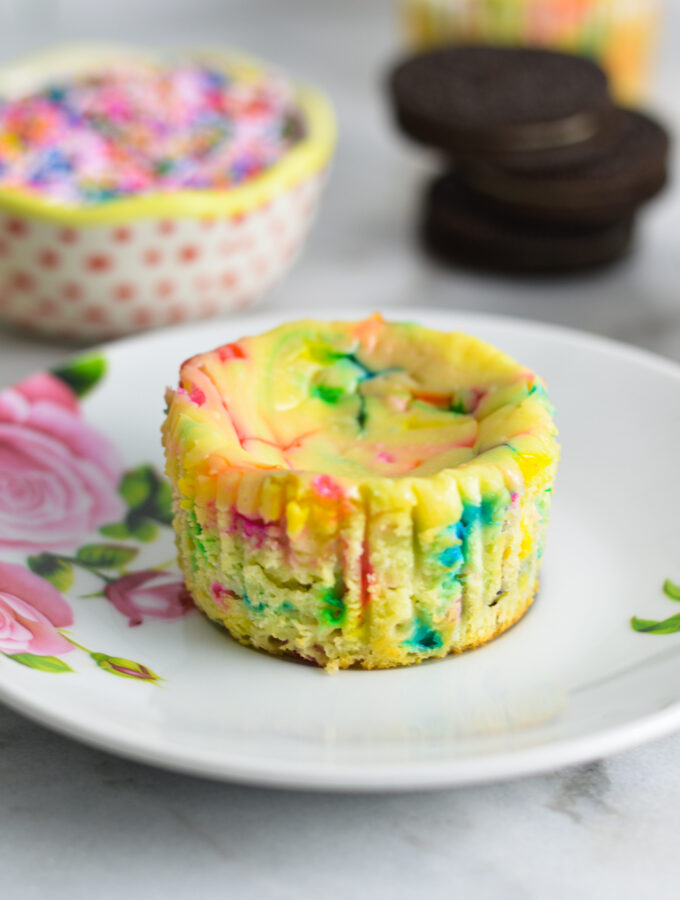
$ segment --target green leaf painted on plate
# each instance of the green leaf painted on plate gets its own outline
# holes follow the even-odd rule
[[[75,671],[69,665],[59,658],[52,656],[40,656],[28,653],[22,653],[20,654],[4,654],[10,659],[23,665],[39,671],[50,673],[66,673]]]
[[[100,527],[99,531],[103,535],[118,540],[124,540],[132,538],[132,533],[124,521],[119,523],[114,523]]]
[[[172,506],[172,492],[169,482],[150,465],[144,464],[126,472],[119,485],[119,491],[128,508],[124,522],[107,524],[99,530],[104,536],[120,539],[132,539],[145,543],[155,540],[158,535],[157,524],[171,526],[173,517]]]
[[[157,683],[163,679],[147,667],[137,662],[128,659],[113,657],[103,653],[94,652],[89,655],[101,669],[113,675],[120,677],[129,678]]]
[[[631,620],[631,625],[634,630],[639,632],[655,634],[671,634],[680,632],[680,613],[661,621],[641,619],[635,616]]]
[[[158,527],[151,519],[140,518],[133,510],[126,518],[124,522],[116,523],[100,527],[100,532],[102,535],[120,540],[126,540],[135,539],[141,542],[147,543],[155,540],[158,534]]]
[[[139,508],[151,499],[158,479],[150,465],[143,465],[125,473],[122,479],[119,490],[126,504],[132,509]]]
[[[100,569],[120,568],[131,562],[138,554],[138,548],[114,544],[93,544],[80,547],[76,554],[76,558],[82,565]]]
[[[663,590],[667,597],[672,600],[680,602],[680,586],[676,584],[672,581],[670,579],[666,579],[663,586]]]
[[[148,512],[149,517],[165,525],[171,525],[173,520],[172,501],[172,492],[170,484],[166,479],[157,477],[157,481],[156,488],[149,507]]]
[[[28,566],[32,572],[49,581],[61,592],[69,591],[74,582],[74,572],[71,563],[49,552],[45,552],[37,555],[29,556],[27,560]]]
[[[129,516],[126,526],[131,536],[141,542],[147,543],[155,540],[158,534],[158,527],[154,522],[149,519]]]
[[[63,366],[52,369],[52,374],[60,379],[70,386],[77,396],[82,397],[92,390],[105,374],[107,366],[105,357],[101,353],[85,354],[72,360]]]

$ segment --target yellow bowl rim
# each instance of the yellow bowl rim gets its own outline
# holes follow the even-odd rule
[[[322,171],[327,166],[334,148],[336,135],[335,117],[330,103],[321,92],[307,85],[294,82],[295,96],[307,122],[307,135],[267,171],[234,188],[151,192],[114,200],[95,206],[54,203],[20,189],[0,187],[0,211],[18,216],[49,221],[72,227],[115,224],[143,218],[161,219],[231,217],[247,214],[271,201],[274,197]],[[0,94],[3,89],[3,81],[17,73],[47,74],[61,62],[72,59],[81,63],[91,59],[93,67],[104,59],[124,56],[136,58],[158,58],[158,52],[120,46],[92,44],[65,46],[0,67]],[[185,54],[248,70],[279,69],[237,51],[204,47],[181,51]]]

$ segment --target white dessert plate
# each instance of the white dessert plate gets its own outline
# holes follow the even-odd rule
[[[165,386],[175,382],[180,362],[189,355],[296,317],[295,313],[254,315],[171,330],[120,342],[62,368],[57,377],[36,378],[0,395],[0,699],[25,715],[71,737],[115,753],[185,772],[261,785],[353,791],[434,788],[520,776],[598,758],[680,729],[680,606],[680,591],[665,579],[680,581],[677,450],[680,445],[680,367],[636,349],[552,326],[473,314],[396,310],[390,314],[446,330],[463,329],[496,344],[544,376],[557,409],[563,449],[540,594],[529,614],[503,637],[473,652],[404,669],[372,672],[348,671],[333,674],[243,648],[186,605],[175,564],[166,489],[154,472],[163,469],[159,436]]]

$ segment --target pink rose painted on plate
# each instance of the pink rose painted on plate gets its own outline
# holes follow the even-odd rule
[[[149,570],[131,573],[107,584],[104,589],[105,596],[119,612],[127,616],[130,627],[140,625],[146,617],[170,620],[180,618],[190,612],[195,608],[182,580],[176,574],[155,570]]]
[[[142,571],[129,572],[127,568],[145,546],[154,543],[172,522],[172,498],[169,484],[151,465],[143,463],[126,471],[113,441],[82,418],[79,400],[96,386],[109,369],[107,359],[98,352],[78,357],[49,373],[39,373],[13,387],[0,391],[0,554],[16,561],[0,561],[0,657],[42,673],[75,673],[75,669],[60,657],[67,653],[86,654],[103,673],[158,685],[163,678],[142,662],[86,646],[73,633],[74,616],[63,594],[74,589],[79,604],[105,598],[135,626],[147,619],[177,620],[195,608],[181,578],[154,566],[151,559]],[[104,582],[100,590],[91,592],[92,577]]]
[[[120,518],[125,509],[117,489],[122,472],[122,465],[116,448],[80,416],[76,395],[66,383],[51,374],[37,374],[16,386],[0,392],[0,548],[30,551],[60,549],[73,546],[101,525]]]
[[[59,633],[58,628],[70,626],[74,621],[71,609],[59,591],[47,581],[31,572],[22,566],[8,563],[0,563],[0,652],[10,655],[29,653],[39,656],[48,656],[66,653],[73,649],[71,643]]]

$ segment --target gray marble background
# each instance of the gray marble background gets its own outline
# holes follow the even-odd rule
[[[175,775],[117,759],[60,738],[0,706],[0,897],[34,900],[89,897],[188,898],[234,897],[240,900],[301,897],[448,898],[462,893],[473,898],[670,898],[680,896],[675,869],[680,816],[680,735],[593,765],[502,785],[393,797],[310,795],[234,787]],[[270,58],[329,90],[340,119],[340,144],[328,192],[310,246],[290,278],[265,301],[270,307],[296,306],[329,313],[349,302],[375,308],[432,306],[496,312],[556,322],[627,340],[680,361],[680,195],[674,187],[643,216],[636,255],[612,270],[560,281],[509,280],[446,271],[422,258],[412,236],[419,196],[433,164],[428,155],[398,139],[391,130],[380,84],[398,41],[393,4],[386,0],[118,0],[109,4],[77,0],[0,0],[0,52],[4,59],[51,42],[93,38],[171,44],[209,42],[240,46]],[[680,8],[670,0],[653,102],[680,136]],[[69,348],[0,331],[0,385],[60,359]]]

